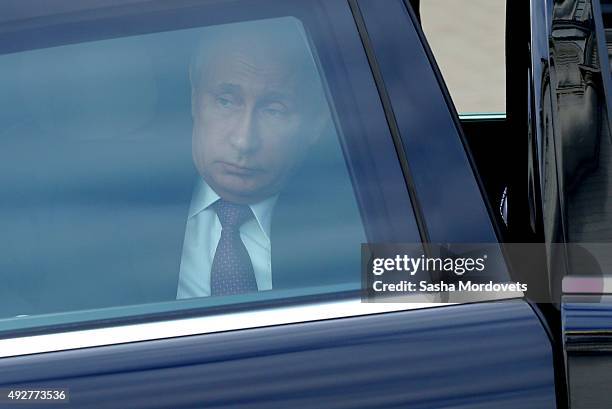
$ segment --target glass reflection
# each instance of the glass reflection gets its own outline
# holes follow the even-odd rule
[[[545,14],[548,22],[549,48],[548,62],[543,55],[540,64],[533,58],[534,77],[543,79],[535,88],[539,90],[537,129],[541,154],[540,158],[544,233],[546,242],[589,243],[612,242],[612,226],[611,177],[612,173],[611,148],[604,82],[609,73],[602,73],[601,49],[597,32],[594,5],[591,0],[557,0],[547,2]],[[563,257],[559,254],[549,254],[551,269],[558,280],[561,275],[557,273],[567,268],[570,274],[599,274],[612,268],[612,252],[603,250],[608,246],[585,246],[585,254],[579,254],[574,250],[567,252],[567,266],[563,266]],[[538,50],[545,48],[538,42],[533,42]]]

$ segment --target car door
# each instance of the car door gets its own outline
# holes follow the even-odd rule
[[[2,138],[3,274],[0,356],[0,405],[13,406],[15,396],[36,406],[45,404],[17,391],[65,391],[61,400],[73,407],[224,408],[324,407],[329,408],[485,408],[492,407],[551,408],[556,406],[554,360],[550,337],[536,307],[526,297],[477,303],[376,303],[361,299],[360,243],[488,243],[497,248],[498,234],[464,141],[458,119],[409,4],[400,0],[256,1],[98,1],[86,3],[61,2],[44,9],[32,2],[7,2],[1,6],[0,65],[5,66]],[[323,188],[331,215],[317,228],[303,230],[304,242],[290,247],[293,274],[313,276],[313,282],[251,294],[175,300],[178,270],[192,185],[189,61],[191,47],[209,25],[235,28],[254,21],[258,24],[288,24],[300,33],[318,71],[330,113],[329,147],[322,146],[304,180]],[[293,212],[302,215],[304,199],[304,188],[296,196]],[[505,265],[498,271],[502,279],[513,279]]]
[[[609,231],[610,210],[607,204],[610,144],[610,72],[608,42],[609,18],[609,5],[603,0],[534,3],[532,25],[534,49],[533,70],[536,81],[533,87],[538,95],[535,106],[541,117],[534,129],[541,141],[538,146],[541,164],[540,186],[542,190],[543,236],[549,245],[549,264],[551,268],[551,287],[562,312],[562,331],[568,382],[569,401],[572,408],[607,407],[611,401],[603,386],[610,379],[610,364],[607,344],[609,308]]]

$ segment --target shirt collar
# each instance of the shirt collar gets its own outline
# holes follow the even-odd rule
[[[221,197],[201,178],[198,178],[194,191],[189,211],[189,218],[193,218],[198,214],[207,209]],[[259,202],[249,205],[259,226],[269,240],[271,227],[272,212],[278,198],[278,194]]]

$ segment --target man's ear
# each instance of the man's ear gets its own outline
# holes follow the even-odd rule
[[[315,115],[313,120],[310,126],[309,125],[310,130],[309,135],[310,136],[309,145],[312,146],[316,144],[320,139],[325,132],[332,126],[332,122],[331,117],[329,112],[325,110],[319,110]]]

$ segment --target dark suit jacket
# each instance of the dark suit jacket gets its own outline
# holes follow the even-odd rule
[[[295,288],[354,282],[360,281],[360,244],[362,240],[361,222],[352,197],[347,197],[346,192],[336,186],[325,186],[325,180],[313,178],[301,178],[297,177],[291,186],[283,191],[280,196],[272,218],[271,240],[272,246],[272,271],[273,289]]]

